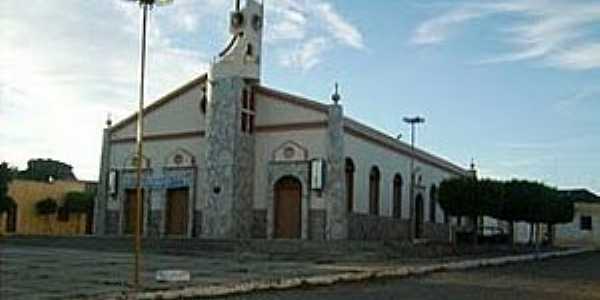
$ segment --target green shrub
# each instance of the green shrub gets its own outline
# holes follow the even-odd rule
[[[68,213],[87,213],[93,204],[93,196],[91,193],[83,192],[68,192],[64,198],[64,205]]]
[[[50,215],[56,213],[58,209],[58,206],[57,201],[51,198],[47,198],[43,200],[42,200],[37,203],[36,204],[36,210],[39,215]]]

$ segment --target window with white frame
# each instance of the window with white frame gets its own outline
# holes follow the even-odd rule
[[[243,89],[242,94],[241,105],[242,103],[241,110],[241,131],[249,134],[253,134],[255,129],[255,114],[256,116],[255,107],[256,103],[255,98],[255,93],[248,89]]]

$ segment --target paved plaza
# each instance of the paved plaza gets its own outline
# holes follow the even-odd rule
[[[8,245],[2,249],[2,270],[0,299],[26,300],[33,299],[70,299],[94,297],[102,298],[103,295],[113,295],[127,292],[133,268],[133,255],[120,252],[100,252],[88,250],[13,246]],[[156,290],[179,287],[175,284],[168,285],[155,282],[154,277],[156,270],[174,269],[191,271],[192,281],[186,285],[215,285],[226,283],[247,281],[253,279],[270,279],[330,273],[336,271],[323,265],[308,263],[277,261],[266,261],[229,258],[212,258],[151,254],[143,256],[143,280],[146,290]]]
[[[277,282],[307,278],[338,276],[342,274],[358,274],[388,268],[429,266],[436,263],[455,262],[467,259],[507,255],[501,252],[495,253],[489,249],[479,249],[480,253],[463,253],[458,256],[452,256],[452,250],[448,246],[436,245],[409,246],[401,244],[375,242],[367,243],[314,243],[294,241],[221,241],[166,240],[144,242],[143,269],[143,287],[146,292],[212,287],[223,289],[258,282]],[[0,241],[0,299],[99,299],[124,297],[131,289],[130,285],[133,268],[130,239],[76,238],[15,238]],[[191,281],[184,284],[168,284],[157,282],[154,277],[157,270],[187,270],[191,272]]]

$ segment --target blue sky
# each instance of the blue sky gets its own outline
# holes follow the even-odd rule
[[[402,117],[417,114],[426,117],[427,123],[418,130],[418,146],[466,167],[473,157],[481,175],[502,178],[517,177],[543,181],[558,187],[585,187],[600,192],[600,121],[597,114],[600,109],[600,1],[548,0],[450,1],[268,0],[263,72],[265,85],[324,101],[328,99],[335,81],[340,81],[346,113],[390,134],[402,133],[409,140],[408,127],[401,122]],[[108,113],[117,121],[136,108],[136,86],[138,11],[134,5],[116,1],[63,0],[59,1],[27,1],[9,0],[0,2],[0,117],[0,158],[22,168],[31,157],[52,157],[73,164],[77,175],[87,179],[96,179],[100,152],[101,129]],[[148,93],[154,99],[205,71],[211,59],[227,41],[227,17],[232,0],[176,0],[173,5],[155,10],[152,14]]]

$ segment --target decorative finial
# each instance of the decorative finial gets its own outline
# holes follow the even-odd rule
[[[112,122],[111,115],[112,114],[108,113],[106,121],[106,125],[107,127],[111,127],[112,126]]]
[[[335,91],[331,98],[334,103],[335,104],[337,105],[341,98],[340,94],[339,93],[339,86],[337,82],[335,84]]]
[[[241,8],[240,1],[241,0],[235,0],[235,11],[238,12],[239,12]]]
[[[471,159],[470,169],[473,171],[475,170],[475,165],[474,158]]]

